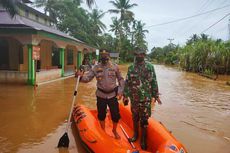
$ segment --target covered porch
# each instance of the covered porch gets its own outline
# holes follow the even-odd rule
[[[15,21],[9,25],[3,25],[4,21],[0,23],[0,83],[26,83],[31,85],[35,85],[39,83],[51,80],[56,79],[74,74],[76,70],[81,64],[85,52],[86,53],[91,55],[96,50],[91,47],[86,45],[85,43],[55,29],[21,18],[18,18],[22,21],[19,26],[16,16]],[[33,23],[26,23],[31,22]]]

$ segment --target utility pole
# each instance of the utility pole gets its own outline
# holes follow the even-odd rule
[[[228,29],[228,40],[230,40],[230,19],[229,17]]]
[[[172,44],[172,41],[175,39],[171,38],[169,38],[167,39],[171,42],[169,43]]]
[[[175,39],[172,38],[168,38],[169,42],[170,41],[169,45],[170,49],[170,51],[173,47],[172,41]]]

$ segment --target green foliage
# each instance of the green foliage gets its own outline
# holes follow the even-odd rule
[[[208,37],[208,35],[202,34],[199,36],[195,34],[187,41],[187,42],[185,46],[182,47],[173,45],[170,46],[170,44],[162,48],[156,47],[158,48],[153,48],[149,56],[154,59],[161,63],[170,64],[179,64],[179,66],[183,69],[187,71],[191,71],[200,73],[204,73],[212,75],[216,73],[219,74],[230,74],[230,42],[224,42],[220,39],[216,40],[214,40]]]
[[[148,31],[144,29],[145,24],[140,21],[136,21],[134,18],[134,13],[129,10],[138,5],[136,4],[131,4],[129,0],[115,0],[110,2],[114,7],[113,9],[109,9],[109,12],[121,15],[119,18],[115,17],[112,17],[112,25],[110,25],[109,31],[114,32],[114,37],[107,33],[104,33],[106,26],[101,20],[105,13],[100,10],[93,9],[91,13],[81,7],[81,0],[35,0],[35,7],[44,7],[45,12],[51,16],[55,21],[58,29],[80,40],[85,42],[89,45],[99,48],[105,48],[112,51],[119,52],[120,56],[121,62],[133,62],[133,51],[136,46],[141,47],[147,49],[147,43],[145,40],[145,35]],[[88,0],[92,5],[93,0]]]
[[[15,0],[0,0],[0,5],[7,10],[9,14],[10,14],[12,18],[18,13],[18,8],[16,4],[18,2]]]
[[[177,64],[179,60],[179,57],[177,53],[178,51],[179,46],[177,46],[173,44],[168,44],[170,45],[165,46],[162,48],[158,47],[154,47],[151,51],[151,52],[148,56],[153,59],[155,59],[158,63],[173,64],[171,65],[176,64]]]
[[[45,12],[46,12],[55,20],[57,28],[62,31],[69,34],[74,37],[82,41],[83,41],[92,46],[99,47],[101,40],[102,39],[100,35],[102,34],[106,27],[101,21],[101,18],[105,15],[102,11],[94,9],[91,13],[81,7],[80,8],[81,1],[79,0],[36,0],[35,2],[35,6],[40,7],[44,7]],[[92,4],[92,0],[88,3]]]
[[[214,71],[211,69],[205,69],[203,73],[209,76],[210,76],[214,75]]]
[[[145,35],[148,31],[144,29],[145,24],[140,21],[136,21],[134,18],[134,13],[129,10],[138,5],[136,4],[130,4],[130,0],[116,0],[114,1],[110,1],[111,4],[115,7],[114,9],[110,9],[109,12],[112,13],[119,14],[121,18],[113,17],[112,20],[112,25],[110,25],[110,31],[114,32],[115,37],[116,35],[116,40],[117,44],[116,51],[120,53],[120,61],[123,62],[132,62],[133,60],[133,52],[135,47],[139,47],[143,48],[147,50],[147,43],[145,40]]]

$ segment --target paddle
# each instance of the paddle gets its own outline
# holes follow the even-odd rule
[[[70,122],[73,109],[75,100],[76,99],[77,91],[80,79],[80,76],[78,76],[76,84],[73,98],[72,105],[71,107],[69,116],[68,121],[66,127],[66,131],[63,135],[59,140],[58,147],[64,147],[68,148],[69,146],[69,142],[68,131]]]

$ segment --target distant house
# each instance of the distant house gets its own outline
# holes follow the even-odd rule
[[[111,60],[115,63],[119,63],[119,53],[115,52],[110,52],[110,56]]]
[[[95,52],[95,48],[89,46],[85,43],[62,32],[56,29],[52,18],[26,5],[18,0],[17,5],[19,9],[18,13],[12,19],[7,11],[0,6],[0,82],[14,82],[27,83],[33,85],[37,83],[43,82],[73,74],[80,65],[84,54],[91,54]]]

